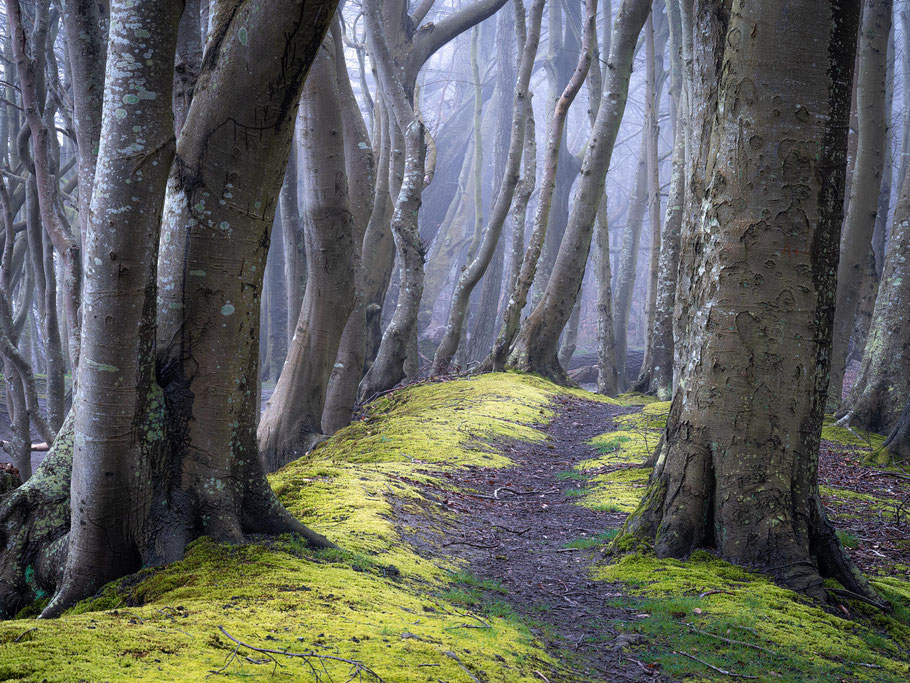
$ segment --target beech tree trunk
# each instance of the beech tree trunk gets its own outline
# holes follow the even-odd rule
[[[570,107],[586,79],[593,59],[593,40],[597,37],[592,32],[592,20],[590,14],[585,25],[585,48],[581,50],[576,67],[563,92],[556,102],[549,124],[544,162],[544,169],[538,196],[530,239],[511,291],[498,335],[489,359],[482,364],[483,369],[491,369],[498,372],[503,370],[519,328],[523,311],[536,275],[539,261],[550,223],[553,198],[555,192],[560,161],[560,151],[563,145],[565,124]]]
[[[896,463],[905,464],[910,461],[910,396],[907,401],[900,418],[882,447],[881,454],[876,454],[876,463],[884,465],[888,465]]]
[[[725,560],[766,571],[783,584],[822,600],[828,599],[822,576],[834,577],[848,589],[874,600],[876,596],[840,545],[821,504],[818,488],[818,451],[829,362],[839,227],[842,216],[847,131],[859,2],[835,0],[818,5],[795,5],[784,0],[755,3],[736,0],[730,15],[711,149],[699,252],[683,294],[695,309],[688,346],[691,359],[679,384],[651,480],[641,506],[626,524],[625,533],[653,539],[658,557],[684,557],[697,547],[714,546]],[[764,97],[762,87],[776,83],[776,97]],[[819,71],[801,68],[807,62],[820,65]]]
[[[840,402],[849,343],[872,242],[884,168],[886,132],[888,121],[885,110],[886,93],[887,49],[892,17],[892,0],[865,0],[862,27],[859,42],[856,106],[858,117],[857,146],[855,166],[841,244],[841,253],[838,269],[830,383],[828,395],[829,410],[835,410]]]
[[[650,4],[644,0],[624,0],[618,11],[608,63],[613,66],[608,72],[598,113],[582,166],[581,174],[567,228],[551,275],[542,299],[522,326],[510,356],[510,363],[525,371],[537,372],[556,381],[566,383],[568,379],[556,356],[559,337],[570,313],[581,284],[588,256],[597,210],[601,202],[605,177],[625,105],[635,45],[650,9]]]
[[[346,173],[344,131],[335,67],[336,53],[333,38],[327,36],[315,59],[304,87],[301,103],[301,161],[307,172],[304,176],[304,229],[306,238],[307,282],[300,314],[288,357],[274,391],[261,417],[257,434],[260,458],[266,471],[273,471],[303,455],[324,438],[321,427],[325,396],[343,331],[354,304],[354,228]]]
[[[544,4],[543,0],[535,0],[530,10],[526,35],[524,29],[524,6],[521,0],[513,0],[520,58],[517,81],[514,90],[511,123],[511,134],[503,178],[476,256],[466,267],[458,281],[453,297],[445,334],[437,350],[431,371],[433,375],[445,373],[458,345],[464,323],[471,292],[482,277],[494,255],[520,176],[520,168],[525,129],[525,110],[530,102],[527,91],[538,45]],[[590,11],[590,23],[594,23],[594,12]],[[589,0],[590,4],[596,8],[596,0]],[[497,301],[491,304],[495,310]]]
[[[910,307],[910,233],[910,172],[905,171],[899,199],[895,212],[888,249],[859,375],[838,416],[842,423],[871,431],[889,433],[899,421],[906,397],[910,394],[910,316],[906,315]]]
[[[303,80],[332,15],[324,3],[298,3],[293,0],[249,0],[213,19],[212,41],[221,47],[205,61],[177,147],[165,201],[161,202],[167,163],[152,163],[173,149],[173,121],[152,115],[169,107],[179,3],[161,0],[144,4],[115,2],[111,54],[122,54],[145,44],[154,55],[147,60],[110,59],[105,101],[105,133],[97,178],[108,190],[93,197],[95,227],[88,240],[96,285],[88,285],[86,359],[73,410],[48,459],[28,484],[6,496],[0,509],[0,573],[4,578],[0,607],[6,614],[42,592],[59,592],[45,613],[53,615],[119,573],[181,558],[187,543],[203,533],[223,542],[239,542],[251,533],[297,532],[315,545],[332,545],[293,518],[274,497],[257,459],[255,438],[259,311],[265,253]],[[149,361],[155,312],[154,245],[158,229],[150,215],[165,206],[158,266],[157,363]],[[149,191],[138,199],[115,179],[141,176]],[[133,124],[167,135],[136,139]],[[73,520],[89,518],[93,523],[70,526],[68,491],[72,492]],[[120,214],[135,215],[139,208],[149,208],[127,226]],[[135,333],[141,323],[150,334]],[[77,467],[71,467],[74,445]]]

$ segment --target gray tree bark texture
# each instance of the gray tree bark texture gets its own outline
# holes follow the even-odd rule
[[[875,226],[884,167],[886,134],[889,116],[885,112],[886,92],[887,50],[892,18],[892,0],[865,0],[858,50],[858,72],[856,76],[856,106],[858,122],[855,169],[852,178],[847,213],[843,228],[837,279],[837,294],[833,338],[831,373],[828,396],[828,410],[835,410],[840,402],[849,343],[865,274]]]
[[[688,346],[690,359],[682,375],[644,502],[623,528],[625,533],[653,540],[658,557],[684,557],[697,547],[714,546],[725,560],[766,571],[783,584],[821,600],[828,600],[822,576],[834,577],[848,589],[872,600],[878,599],[844,551],[826,517],[818,492],[818,452],[830,351],[839,227],[842,217],[847,131],[859,1],[795,6],[782,0],[757,4],[735,0],[730,14],[707,177],[708,185],[699,231],[701,247],[683,294],[695,310]],[[820,71],[802,69],[806,62],[824,66]],[[769,99],[764,93],[772,84],[777,94]]]
[[[887,466],[895,464],[905,465],[910,459],[910,396],[897,423],[880,450],[870,454],[870,459],[877,464]]]
[[[271,472],[303,455],[324,438],[321,426],[326,393],[343,331],[354,305],[355,288],[354,225],[346,172],[341,102],[338,93],[334,39],[327,36],[315,59],[304,86],[300,109],[300,159],[307,172],[303,178],[303,220],[306,243],[307,282],[297,326],[281,375],[261,417],[257,434],[260,458],[266,471]]]
[[[899,421],[906,396],[910,395],[910,316],[906,315],[910,307],[910,193],[910,172],[905,171],[891,232],[887,253],[859,374],[838,415],[842,424],[888,434]]]
[[[650,3],[643,0],[624,0],[619,8],[613,32],[608,72],[598,113],[582,166],[581,176],[569,220],[552,273],[541,301],[523,324],[512,349],[509,362],[521,370],[539,373],[564,384],[568,379],[557,358],[558,341],[579,291],[589,252],[597,210],[601,202],[604,181],[621,119],[624,111],[635,45],[650,9]]]

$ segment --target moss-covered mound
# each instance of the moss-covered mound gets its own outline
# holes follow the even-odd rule
[[[473,672],[495,681],[540,681],[534,670],[544,668],[548,657],[518,618],[485,616],[480,620],[446,597],[460,580],[459,569],[441,550],[437,556],[422,554],[404,540],[393,510],[407,509],[429,522],[452,514],[426,491],[451,489],[458,471],[469,466],[506,467],[512,463],[492,445],[507,440],[539,441],[545,438],[539,427],[553,418],[552,401],[559,395],[585,392],[561,389],[541,379],[509,373],[410,388],[376,400],[366,418],[344,429],[309,456],[272,475],[271,482],[285,505],[311,527],[337,542],[346,551],[312,552],[290,536],[241,547],[220,546],[203,538],[190,546],[184,560],[164,568],[150,568],[106,587],[100,594],[55,621],[16,620],[0,623],[0,680],[200,680],[213,673],[232,677],[316,680],[315,671],[330,674],[332,680],[346,680],[359,669],[365,680],[406,681],[469,680]],[[314,655],[308,658],[260,651],[266,650]],[[232,638],[261,650],[242,647]]]

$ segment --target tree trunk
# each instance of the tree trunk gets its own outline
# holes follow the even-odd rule
[[[910,242],[910,172],[905,171],[898,204],[895,210],[892,231],[859,375],[838,416],[843,423],[871,431],[890,433],[899,421],[906,396],[910,395],[910,316],[906,315],[910,307]]]
[[[454,293],[445,334],[436,352],[431,373],[435,375],[446,372],[457,347],[464,323],[471,292],[482,277],[494,255],[519,179],[525,129],[525,109],[531,100],[526,95],[539,40],[544,1],[536,0],[531,7],[526,35],[524,29],[524,7],[520,0],[514,2],[520,59],[518,67],[518,78],[514,90],[511,123],[511,134],[505,166],[497,197],[476,256],[466,267],[460,277]],[[590,12],[591,28],[587,30],[593,34],[594,13]],[[495,312],[499,298],[491,304]],[[596,0],[589,0],[592,6],[596,7]]]
[[[138,8],[113,4],[101,134],[91,211],[84,239],[87,269],[83,292],[82,356],[75,399],[75,435],[71,484],[72,518],[64,576],[44,614],[54,616],[80,599],[96,592],[104,583],[138,569],[155,543],[155,526],[163,520],[150,518],[164,445],[164,407],[160,388],[155,379],[156,267],[163,196],[174,151],[173,118],[171,96],[178,22],[183,8],[180,0],[153,0]],[[139,63],[130,58],[136,49],[147,57]],[[134,183],[145,190],[137,198]]]
[[[550,222],[552,205],[561,158],[560,151],[563,145],[565,124],[570,107],[585,81],[591,66],[593,55],[593,41],[589,40],[585,50],[581,50],[576,67],[563,92],[556,102],[549,122],[543,174],[537,200],[531,236],[508,300],[502,323],[490,357],[481,365],[485,369],[491,369],[498,372],[503,370],[519,328],[522,311],[527,303],[528,295],[537,273],[538,264],[544,245]],[[590,23],[586,23],[585,37],[589,37]]]
[[[671,91],[674,127],[674,143],[670,184],[657,270],[656,297],[653,306],[654,316],[649,345],[650,357],[635,388],[640,391],[652,394],[662,401],[671,400],[673,389],[673,368],[674,352],[673,321],[680,253],[680,240],[686,184],[685,171],[689,122],[688,89],[688,77],[683,65],[688,63],[683,34],[691,36],[691,26],[682,22],[689,18],[683,11],[678,0],[669,0],[667,5],[670,31]]]
[[[265,469],[270,472],[303,455],[324,438],[321,426],[326,393],[343,331],[354,304],[354,227],[346,173],[344,132],[336,74],[334,40],[327,35],[306,81],[301,102],[301,162],[308,171],[304,176],[304,228],[306,237],[307,283],[297,327],[284,368],[260,421],[258,432],[259,455]]]
[[[286,327],[288,313],[286,309],[288,299],[285,287],[285,261],[283,229],[284,221],[280,214],[273,227],[266,263],[266,274],[265,283],[268,290],[267,296],[268,318],[267,356],[269,360],[267,372],[263,378],[278,380],[288,351],[288,333]]]
[[[634,290],[637,276],[641,234],[648,200],[648,128],[643,125],[634,191],[631,197],[625,227],[623,231],[614,298],[613,323],[617,373],[620,390],[625,390],[629,384],[626,366],[626,359],[628,343],[628,328]]]
[[[870,459],[877,464],[884,466],[899,464],[904,465],[910,461],[910,396],[907,401],[900,418],[881,449],[870,455]]]
[[[297,148],[299,144],[299,132],[292,141],[285,176],[279,196],[280,216],[282,223],[281,235],[284,242],[285,268],[284,278],[287,297],[286,308],[287,316],[286,320],[287,346],[291,344],[298,320],[307,279],[304,229],[301,222],[298,195],[298,161]]]
[[[375,158],[366,126],[353,92],[344,58],[344,50],[340,22],[336,19],[331,28],[336,50],[335,60],[338,89],[342,112],[345,152],[345,170],[348,180],[353,222],[355,299],[353,308],[342,334],[336,359],[329,382],[322,417],[322,432],[330,435],[350,422],[356,400],[357,389],[364,369],[366,346],[366,302],[364,284],[364,266],[362,260],[362,246],[374,203],[373,193],[376,180]]]
[[[842,216],[847,124],[859,3],[834,0],[822,7],[775,1],[758,4],[736,1],[731,13],[711,152],[700,251],[684,293],[696,311],[688,346],[692,357],[677,390],[657,462],[642,504],[627,524],[624,532],[653,539],[658,557],[684,557],[699,546],[714,545],[725,560],[765,570],[786,586],[826,601],[822,576],[832,576],[852,591],[874,599],[874,593],[843,550],[825,516],[818,492],[818,453],[831,339],[838,229]],[[759,84],[778,83],[776,98],[763,97]],[[819,71],[801,68],[807,62],[823,66]]]
[[[856,105],[858,120],[856,161],[841,244],[841,257],[838,265],[836,302],[830,380],[828,396],[828,410],[835,410],[840,402],[849,343],[872,242],[882,182],[887,123],[885,108],[887,85],[886,77],[887,49],[892,17],[892,0],[865,0],[862,29],[859,41]]]

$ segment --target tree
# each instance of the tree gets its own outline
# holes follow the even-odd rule
[[[180,559],[187,543],[202,534],[223,542],[240,542],[251,533],[297,532],[314,545],[332,545],[292,517],[274,497],[256,456],[258,335],[261,287],[269,236],[304,78],[332,18],[334,4],[291,0],[250,0],[218,10],[188,115],[175,148],[169,110],[177,25],[182,5],[176,0],[159,0],[139,5],[125,1],[113,3],[102,141],[92,205],[96,210],[87,238],[95,283],[86,288],[85,356],[74,406],[40,472],[0,504],[0,609],[8,615],[41,592],[57,594],[45,613],[51,616],[96,590],[102,583],[145,565]],[[125,56],[139,44],[154,56],[138,62]],[[139,174],[149,179],[140,198],[133,199]],[[163,204],[160,248],[155,217]],[[140,125],[151,137],[136,138],[131,125]],[[166,190],[162,177],[170,167]]]
[[[888,120],[885,110],[887,83],[886,77],[887,49],[891,26],[893,0],[866,0],[859,43],[856,83],[856,106],[858,122],[855,164],[843,234],[838,271],[830,385],[828,394],[829,406],[835,409],[840,402],[849,342],[872,244],[884,168],[886,135]]]
[[[520,166],[524,142],[526,109],[530,103],[527,91],[538,46],[544,3],[538,0],[532,4],[525,36],[523,3],[518,0],[515,5],[520,61],[518,67],[518,78],[514,88],[510,139],[506,163],[498,194],[476,256],[466,267],[459,279],[454,293],[445,334],[436,352],[431,372],[436,375],[446,372],[458,345],[467,312],[468,303],[472,290],[480,280],[492,259],[520,177]],[[595,12],[589,10],[592,33]],[[591,4],[596,11],[596,0],[589,0]]]
[[[581,176],[566,231],[560,246],[554,267],[542,299],[523,324],[511,351],[509,362],[520,370],[536,372],[560,382],[566,382],[567,378],[557,359],[559,337],[570,314],[582,282],[591,242],[596,214],[601,202],[604,182],[620,122],[624,111],[635,45],[650,9],[650,4],[642,0],[624,0],[618,11],[608,63],[611,67],[605,82],[600,106],[582,166]]]
[[[306,244],[307,281],[296,329],[284,367],[261,418],[257,434],[260,458],[266,471],[273,471],[303,455],[324,438],[321,423],[326,394],[342,334],[354,305],[354,223],[346,174],[344,130],[336,72],[336,49],[332,36],[327,36],[314,62],[304,88],[300,112],[301,161],[307,170],[303,177],[303,220]]]
[[[839,227],[842,213],[847,128],[859,2],[834,0],[820,6],[796,6],[782,0],[758,4],[736,1],[731,10],[706,177],[709,189],[697,236],[701,247],[683,294],[695,310],[688,346],[690,358],[675,395],[663,442],[644,500],[625,526],[625,533],[654,540],[658,557],[684,557],[697,547],[711,544],[730,562],[762,569],[789,587],[826,601],[823,576],[833,576],[852,592],[876,601],[875,595],[845,553],[825,515],[818,492],[818,450],[829,361]],[[822,71],[802,69],[806,61],[827,65]],[[776,97],[764,97],[763,86],[776,83]]]
[[[904,397],[910,394],[910,316],[906,315],[910,307],[910,243],[910,175],[906,169],[895,213],[884,267],[860,370],[855,383],[837,416],[841,423],[876,432],[890,433],[898,423],[902,413]]]
[[[870,455],[870,460],[881,465],[890,465],[896,463],[907,463],[910,459],[910,396],[907,401],[900,418],[889,436],[880,449]]]

